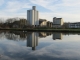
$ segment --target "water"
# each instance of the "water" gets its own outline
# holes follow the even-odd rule
[[[4,31],[0,31],[0,60],[80,60],[80,33],[65,33],[49,32],[30,32],[14,31],[8,31],[2,32]]]

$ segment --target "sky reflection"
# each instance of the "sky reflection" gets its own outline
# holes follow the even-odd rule
[[[34,60],[54,60],[52,59],[57,60],[80,60],[80,47],[79,49],[80,45],[80,41],[79,37],[80,35],[71,35],[67,36],[69,35],[65,35],[62,33],[59,33],[58,37],[60,34],[63,34],[62,39],[63,40],[55,39],[57,40],[53,40],[53,32],[52,35],[49,35],[46,37],[45,38],[39,37],[39,34],[35,32],[33,33],[28,33],[27,37],[26,39],[22,41],[20,40],[21,41],[16,41],[12,39],[13,40],[7,40],[9,39],[5,38],[5,35],[4,38],[6,39],[1,40],[3,39],[0,39],[0,60],[27,60],[25,59]],[[35,47],[35,50],[32,50],[32,47]],[[32,39],[34,38],[31,38],[31,36],[36,38]],[[36,43],[33,43],[34,40]],[[28,46],[26,45],[29,44]],[[29,42],[28,40],[29,38]]]

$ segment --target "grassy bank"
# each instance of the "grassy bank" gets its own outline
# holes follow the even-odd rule
[[[5,29],[0,29],[1,30],[6,30],[19,31],[41,31],[45,32],[49,31],[54,32],[80,32],[80,29],[26,29],[14,28],[9,28],[7,29],[3,28]]]

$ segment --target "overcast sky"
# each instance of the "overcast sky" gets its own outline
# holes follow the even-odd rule
[[[0,18],[3,18],[16,17],[26,18],[27,20],[27,10],[32,9],[32,6],[36,6],[36,7],[39,12],[39,18],[46,19],[49,21],[53,21],[53,17],[56,17],[61,18],[59,17],[63,18],[64,22],[80,22],[80,0],[0,0]]]

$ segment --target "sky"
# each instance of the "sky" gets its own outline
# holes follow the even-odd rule
[[[44,19],[45,19],[52,22],[53,21],[53,17],[63,18],[64,22],[80,22],[80,0],[0,0],[0,18],[5,18],[3,19],[10,18],[18,17],[21,18],[26,18],[27,20],[27,10],[32,9],[32,6],[36,6],[36,8],[39,12],[39,18]]]

